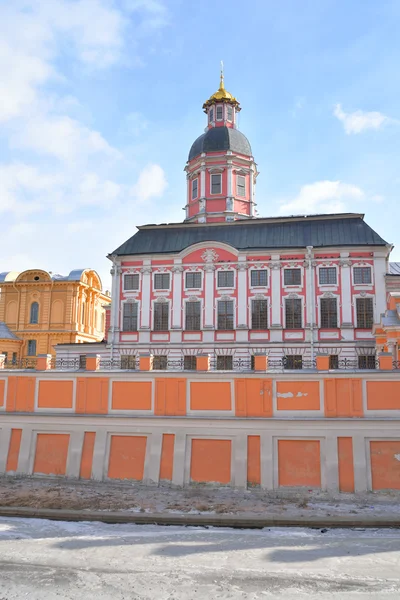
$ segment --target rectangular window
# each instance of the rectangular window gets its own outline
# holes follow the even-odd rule
[[[358,368],[361,369],[367,369],[371,370],[376,368],[376,360],[374,355],[360,355],[362,356],[358,356]]]
[[[187,272],[185,276],[185,284],[187,289],[200,289],[201,287],[202,278],[201,276],[201,272]]]
[[[223,106],[220,105],[216,107],[216,115],[217,121],[221,121],[223,118]]]
[[[336,285],[337,281],[336,268],[334,267],[323,267],[325,268],[320,268],[319,273],[319,284],[322,285]]]
[[[289,369],[295,370],[302,369],[302,356],[300,355],[287,355],[284,359],[284,368]]]
[[[121,369],[130,370],[135,370],[136,368],[136,356],[134,355],[122,355],[121,358]]]
[[[165,355],[162,355],[158,356],[154,356],[153,359],[153,369],[156,370],[167,370],[167,356]]]
[[[219,288],[233,288],[234,286],[234,272],[232,271],[218,271],[217,280],[218,289]]]
[[[197,198],[198,194],[198,178],[197,178],[193,180],[192,181],[192,198],[193,200]]]
[[[233,109],[232,107],[228,105],[227,108],[227,120],[231,122],[233,121]]]
[[[139,274],[128,274],[124,276],[124,290],[128,291],[131,290],[139,290]]]
[[[233,301],[224,301],[220,300],[218,303],[218,330],[234,330],[234,314],[233,316],[234,305]]]
[[[299,268],[291,268],[287,269],[284,269],[284,285],[294,285],[298,286],[301,285],[301,269]]]
[[[213,122],[214,120],[214,108],[210,108],[209,114],[209,118],[210,122]]]
[[[28,356],[36,356],[36,340],[28,340],[28,344],[27,353]]]
[[[8,353],[7,351],[3,351],[0,353],[4,355],[4,364],[7,364],[8,358]]]
[[[371,284],[372,280],[371,269],[371,267],[354,267],[354,283],[355,285],[360,284]]]
[[[258,300],[252,300],[252,329],[264,330],[268,328],[268,301],[263,299]]]
[[[160,303],[162,302],[155,302],[154,305],[154,331],[168,331],[169,327],[169,304],[166,302]]]
[[[245,188],[246,180],[244,176],[237,175],[237,196],[241,197],[245,197],[246,195],[246,190]]]
[[[337,355],[330,355],[329,358],[329,369],[333,369],[335,370],[339,369],[339,356]]]
[[[286,328],[287,329],[302,329],[302,306],[301,299],[286,299],[285,302]]]
[[[186,355],[188,356],[184,356],[184,370],[196,370],[196,356]]]
[[[211,174],[211,194],[221,194],[222,192],[222,178],[221,174]]]
[[[157,290],[168,290],[170,286],[170,274],[168,273],[156,273],[154,277],[154,288]]]
[[[195,302],[186,302],[185,307],[185,329],[191,331],[200,331],[201,303],[197,301]]]
[[[17,352],[13,352],[12,355],[12,363],[13,365],[17,364]]]
[[[79,358],[79,369],[86,369],[86,355],[80,355]]]
[[[320,303],[321,317],[321,328],[337,328],[337,298],[322,298]]]
[[[137,331],[138,309],[138,302],[130,303],[125,302],[123,305],[123,331]]]
[[[233,370],[233,357],[228,355],[229,356],[217,356],[217,360],[216,365],[217,370]]]
[[[268,283],[268,271],[266,270],[252,270],[251,273],[251,286],[258,287],[256,286],[262,287],[266,287]]]
[[[372,298],[356,298],[356,305],[357,327],[363,329],[372,329],[373,325],[373,302]]]

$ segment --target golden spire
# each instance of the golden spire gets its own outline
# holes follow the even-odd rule
[[[224,80],[224,65],[221,59],[220,82],[220,86],[217,92],[216,92],[204,103],[203,108],[206,113],[208,107],[212,104],[219,102],[226,102],[231,104],[235,106],[236,110],[239,111],[240,107],[239,103],[235,97],[229,92],[225,89]]]

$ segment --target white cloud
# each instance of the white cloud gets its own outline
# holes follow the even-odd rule
[[[370,129],[377,130],[381,128],[381,127],[390,123],[395,123],[396,121],[377,111],[368,112],[360,110],[350,113],[346,113],[342,108],[341,104],[337,104],[334,108],[333,114],[337,119],[343,123],[346,134],[357,134]]]
[[[165,174],[161,166],[154,164],[150,164],[141,171],[137,183],[132,187],[131,192],[134,198],[140,203],[144,203],[152,198],[159,197],[162,195],[168,185]]]
[[[320,181],[305,185],[301,188],[299,193],[294,199],[281,201],[280,213],[285,214],[302,214],[333,213],[342,212],[349,209],[349,207],[352,203],[364,199],[365,193],[357,186],[339,181]]]

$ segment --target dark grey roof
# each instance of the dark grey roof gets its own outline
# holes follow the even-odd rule
[[[0,339],[4,340],[5,339],[18,340],[21,339],[17,337],[8,327],[5,322],[0,322]]]
[[[385,314],[381,319],[382,325],[386,327],[395,326],[395,327],[400,325],[400,321],[398,312],[395,310],[387,310]]]
[[[251,146],[247,138],[239,130],[223,126],[218,127],[211,127],[208,131],[197,138],[190,149],[188,160],[190,161],[194,158],[202,153],[231,150],[236,153],[248,156],[252,156]]]
[[[399,275],[400,277],[400,262],[392,262],[390,263],[389,264],[389,274],[392,275]]]
[[[303,248],[310,245],[317,248],[345,246],[383,246],[388,244],[364,222],[363,215],[355,214],[344,215],[322,215],[307,217],[290,217],[271,219],[255,219],[215,225],[206,224],[202,225],[187,223],[181,224],[144,226],[111,254],[120,255],[177,253],[192,245],[204,241],[227,243],[238,250],[276,249]]]

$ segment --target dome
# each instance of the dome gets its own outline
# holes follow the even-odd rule
[[[238,130],[224,126],[212,127],[208,131],[197,138],[190,149],[188,160],[189,161],[202,153],[225,151],[229,150],[235,153],[248,156],[252,156],[252,152],[250,144],[247,138]]]

